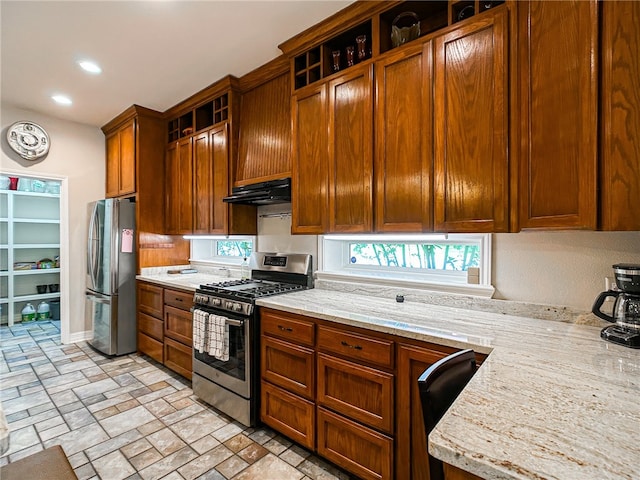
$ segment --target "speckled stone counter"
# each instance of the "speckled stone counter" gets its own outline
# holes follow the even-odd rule
[[[437,458],[486,479],[558,479],[567,480],[640,479],[640,351],[608,343],[599,338],[600,327],[544,320],[407,301],[398,304],[393,299],[316,289],[256,300],[259,305],[350,325],[460,348],[470,348],[490,355],[448,412],[429,437],[429,449]]]
[[[198,273],[176,274],[166,273],[170,270],[178,270],[192,268],[188,265],[185,266],[171,267],[148,268],[142,270],[141,274],[136,276],[136,279],[156,284],[165,287],[193,291],[202,284],[224,282],[232,279],[232,274],[228,271],[217,268],[208,269],[198,268]]]

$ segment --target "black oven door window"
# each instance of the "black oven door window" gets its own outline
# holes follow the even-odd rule
[[[241,326],[229,325],[229,359],[225,361],[220,360],[208,354],[206,351],[201,353],[194,349],[194,358],[208,365],[217,371],[245,382],[246,376],[247,350],[249,347],[245,332],[244,321]]]

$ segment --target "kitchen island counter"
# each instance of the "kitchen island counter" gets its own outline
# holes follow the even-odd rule
[[[413,302],[398,303],[392,299],[317,289],[258,299],[258,305],[353,326],[459,348],[470,348],[489,355],[471,381],[429,437],[429,452],[445,462],[486,479],[640,479],[640,408],[640,351],[608,343],[599,338],[599,327],[512,316]]]

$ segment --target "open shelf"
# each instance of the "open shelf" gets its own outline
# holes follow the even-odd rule
[[[230,115],[229,106],[229,94],[225,93],[217,97],[200,105],[193,110],[184,114],[181,116],[168,122],[168,143],[172,142],[184,137],[190,136],[197,132],[228,120]]]
[[[367,21],[352,28],[328,40],[322,44],[312,48],[295,57],[293,62],[294,80],[294,87],[298,89],[311,84],[335,73],[343,71],[350,67],[368,59],[372,57],[372,21]]]
[[[0,303],[4,303],[0,317],[0,323],[10,325],[21,320],[20,312],[26,302],[60,298],[60,268],[31,268],[27,270],[20,270],[13,267],[19,264],[37,266],[38,262],[44,259],[55,260],[60,254],[61,241],[60,220],[60,193],[31,192],[18,190],[1,190],[0,195],[0,240]],[[49,292],[49,285],[58,285],[52,288]],[[46,294],[37,292],[45,290]],[[17,187],[21,184],[21,176]]]

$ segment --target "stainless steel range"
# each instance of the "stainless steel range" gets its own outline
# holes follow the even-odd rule
[[[259,406],[259,333],[259,318],[255,304],[255,298],[281,294],[313,287],[311,255],[300,254],[261,253],[255,252],[250,258],[251,279],[235,280],[214,284],[201,285],[195,292],[193,319],[194,329],[193,370],[192,386],[195,395],[246,426],[254,426],[258,420]]]

